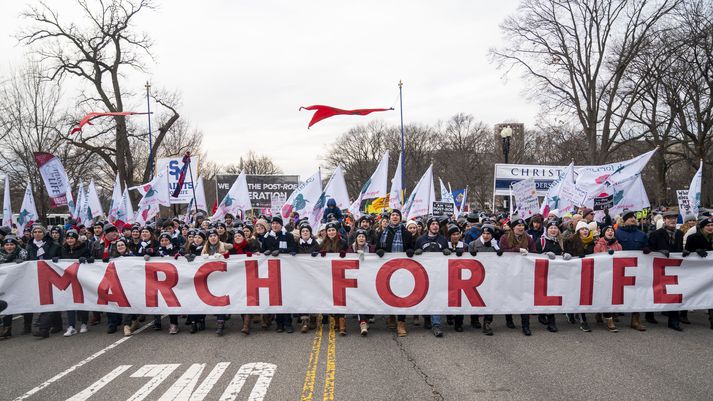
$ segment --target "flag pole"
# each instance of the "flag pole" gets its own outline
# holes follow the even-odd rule
[[[152,138],[151,122],[150,99],[150,88],[151,86],[148,80],[145,85],[146,90],[147,110],[148,127],[149,143],[149,158],[148,162],[150,170],[150,179],[153,179],[154,168],[153,163]]]
[[[192,174],[192,170],[190,158],[190,151],[186,152],[186,154],[188,158],[188,168],[191,181],[193,197],[193,203],[196,209],[196,214],[198,211],[197,200],[195,188],[195,182]],[[190,213],[190,209],[186,212]]]
[[[405,145],[404,136],[403,113],[402,90],[403,82],[400,80],[398,85],[399,87],[400,117],[401,133],[401,151],[400,155],[401,161],[401,178],[403,195],[404,199],[406,195],[405,186]]]

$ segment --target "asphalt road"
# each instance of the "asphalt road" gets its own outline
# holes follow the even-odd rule
[[[506,329],[503,317],[496,317],[494,336],[488,337],[468,326],[462,334],[447,326],[444,338],[437,339],[422,327],[409,326],[409,336],[400,339],[387,330],[383,318],[378,318],[366,338],[359,337],[356,319],[349,318],[350,333],[346,337],[330,334],[329,325],[308,334],[265,331],[256,326],[250,336],[239,334],[240,318],[228,320],[225,337],[216,337],[213,332],[215,320],[209,318],[207,331],[191,335],[185,325],[177,336],[168,335],[166,318],[163,332],[153,332],[150,327],[130,337],[106,334],[104,325],[92,326],[90,332],[66,338],[57,333],[47,340],[21,334],[0,343],[0,356],[3,366],[0,376],[0,400],[263,400],[514,400],[678,399],[685,400],[710,400],[713,396],[713,331],[709,327],[706,313],[700,311],[689,314],[693,323],[681,333],[666,329],[664,316],[645,333],[627,328],[623,318],[618,333],[608,333],[603,325],[594,323],[592,333],[584,333],[558,315],[559,333],[549,333],[533,318],[533,336],[525,338],[519,330]],[[13,332],[20,333],[22,319],[16,319]]]

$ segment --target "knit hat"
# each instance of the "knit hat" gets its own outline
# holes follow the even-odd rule
[[[489,224],[485,224],[482,228],[482,233],[488,233],[492,235],[496,234],[495,233],[495,228],[494,226]]]
[[[407,221],[405,225],[406,227],[407,228],[412,225],[417,226],[417,224],[414,220],[410,220],[408,221]]]
[[[389,216],[389,218],[391,214],[398,214],[399,218],[402,218],[402,214],[400,210],[398,209],[393,209],[390,214]]]
[[[713,218],[711,217],[707,217],[703,219],[700,219],[698,224],[699,228],[703,229],[706,226],[710,224],[713,224]]]
[[[447,232],[449,237],[453,234],[456,233],[460,233],[461,230],[460,229],[457,225],[453,224],[452,224],[448,226],[448,228]]]
[[[279,216],[275,216],[271,219],[271,223],[280,223],[278,224],[283,225],[283,221],[282,217],[278,215]]]
[[[116,227],[112,224],[110,223],[106,223],[103,227],[103,229],[104,233],[108,233],[114,231],[114,232],[118,231]]]
[[[589,227],[587,223],[583,221],[579,221],[576,226],[575,231],[576,232],[580,232],[578,231],[584,228],[585,228],[589,230]]]
[[[67,238],[71,238],[78,239],[79,237],[77,230],[71,229],[69,230],[68,230],[65,236]]]

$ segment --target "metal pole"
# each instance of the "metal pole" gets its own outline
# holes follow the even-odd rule
[[[197,200],[195,188],[195,182],[192,173],[192,169],[190,159],[190,152],[186,152],[186,157],[187,155],[189,159],[188,166],[189,173],[191,180],[192,189],[193,197],[193,202],[195,206],[196,210],[196,214],[198,211]]]
[[[400,156],[401,160],[401,178],[403,194],[404,200],[405,200],[406,191],[405,190],[405,143],[404,136],[403,113],[402,90],[403,83],[400,79],[398,86],[399,86],[400,115],[401,133],[401,152]]]
[[[149,147],[149,158],[148,162],[150,169],[150,179],[153,179],[154,168],[153,163],[152,137],[151,121],[150,100],[150,89],[151,85],[147,80],[145,87],[146,87],[147,113],[148,123]]]

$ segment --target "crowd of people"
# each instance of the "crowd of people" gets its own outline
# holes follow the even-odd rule
[[[155,224],[118,226],[100,221],[86,227],[70,219],[64,226],[47,227],[36,223],[17,236],[7,227],[0,228],[0,263],[18,263],[28,260],[52,260],[69,259],[90,263],[124,257],[185,257],[189,262],[202,258],[246,254],[292,255],[361,254],[403,252],[410,258],[429,251],[458,256],[467,253],[474,256],[482,252],[492,252],[500,256],[508,252],[524,255],[535,253],[566,260],[595,253],[626,251],[658,252],[666,256],[673,252],[681,252],[684,258],[693,253],[704,258],[713,248],[713,218],[708,211],[696,216],[685,216],[682,224],[678,224],[678,211],[663,211],[641,219],[633,210],[612,218],[606,210],[603,221],[596,222],[594,210],[583,208],[577,214],[560,217],[535,215],[527,220],[506,214],[468,213],[458,217],[434,216],[404,221],[399,210],[363,216],[355,220],[330,202],[318,228],[296,215],[285,221],[279,216],[240,220],[228,213],[222,221],[211,222],[204,212],[193,213],[190,225],[179,219],[159,219]],[[66,311],[67,326],[65,331],[61,312],[27,313],[23,315],[23,333],[45,338],[57,332],[67,337],[86,332],[102,320],[104,314],[84,311]],[[268,330],[274,323],[277,332],[293,333],[296,325],[304,334],[322,323],[315,314],[278,314],[274,315],[241,315],[243,334],[248,335],[255,323]],[[121,329],[129,337],[147,317],[131,314],[106,313],[107,332],[111,334]],[[170,315],[168,333],[179,333],[179,317],[195,333],[206,329],[206,315]],[[444,336],[443,316],[411,316],[412,326],[422,326],[438,337]],[[682,324],[690,324],[686,310],[666,312],[669,328],[682,332]],[[493,336],[493,315],[469,316],[471,326]],[[630,314],[630,328],[645,332],[645,324],[658,324],[655,314],[646,312],[642,321],[639,313]],[[407,336],[407,316],[386,316],[387,327],[401,336]],[[597,313],[594,318],[611,332],[618,332],[619,314]],[[567,314],[565,319],[587,333],[591,330],[587,314]],[[536,319],[550,332],[558,332],[555,314],[539,314]],[[375,316],[358,314],[359,334],[366,336]],[[462,333],[465,315],[445,316],[446,325]],[[12,337],[12,315],[4,315],[0,339]],[[335,314],[335,328],[342,335],[347,335],[347,317]],[[216,335],[223,336],[229,315],[216,315]],[[520,329],[525,336],[531,335],[530,315],[520,315]],[[154,330],[162,330],[162,316],[151,316]],[[512,315],[505,315],[507,328],[516,329]],[[713,310],[709,310],[710,326],[713,330]],[[0,308],[7,305],[0,300]]]

